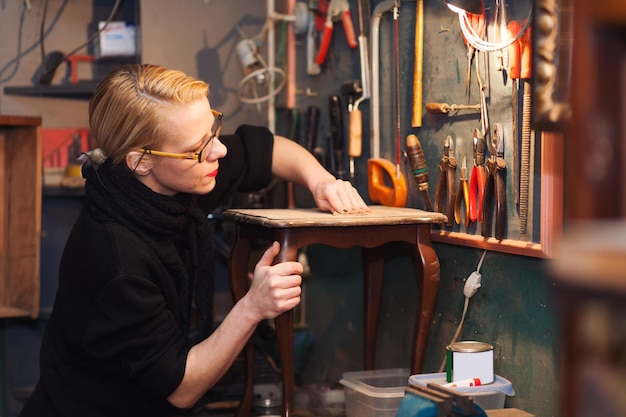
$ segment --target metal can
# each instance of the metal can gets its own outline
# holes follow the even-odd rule
[[[475,341],[459,341],[446,346],[446,378],[447,382],[455,382],[467,379],[475,378],[479,378],[482,385],[494,382],[494,370],[493,345],[487,343]]]

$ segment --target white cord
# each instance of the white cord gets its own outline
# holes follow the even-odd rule
[[[460,335],[466,315],[468,309],[470,297],[465,296],[464,306],[461,319],[457,328],[450,343],[450,344],[455,343]],[[487,252],[485,249],[479,261],[476,271],[476,273],[479,273],[484,259]],[[438,372],[440,373],[444,371],[446,363],[446,354],[444,357]]]
[[[532,20],[533,1],[531,1],[529,13],[525,23],[517,34],[511,39],[504,42],[498,43],[489,42],[485,40],[480,36],[476,32],[472,26],[468,16],[466,12],[460,9],[452,9],[458,14],[460,26],[463,34],[468,43],[478,51],[493,52],[506,48],[521,37],[530,25]]]

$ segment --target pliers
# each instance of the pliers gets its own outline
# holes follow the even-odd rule
[[[443,156],[438,165],[439,169],[439,175],[436,186],[435,194],[434,211],[442,213],[447,216],[446,226],[452,226],[454,213],[455,191],[455,182],[457,162],[454,153],[454,144],[452,138],[448,135],[444,141],[444,151]],[[444,208],[444,195],[447,194],[446,198],[445,209]]]
[[[471,222],[482,221],[482,204],[486,179],[485,166],[485,139],[478,129],[474,129],[473,138],[473,165],[470,178],[469,187],[469,217]]]
[[[488,237],[491,235],[494,195],[495,193],[495,209],[496,213],[495,224],[495,238],[499,240],[503,240],[507,217],[506,184],[506,164],[504,158],[504,144],[503,129],[500,123],[495,123],[490,144],[490,156],[486,163],[487,171],[487,177],[483,199],[483,215],[481,227],[483,236]]]
[[[464,223],[466,227],[470,224],[469,209],[469,191],[468,186],[467,169],[466,158],[464,155],[460,171],[459,187],[457,191],[456,196],[454,208],[454,217],[457,224],[461,224],[461,203],[463,200],[465,211],[465,221]]]
[[[320,65],[324,62],[331,41],[335,21],[340,20],[342,21],[345,34],[348,44],[352,48],[356,48],[358,45],[355,34],[354,27],[352,22],[348,0],[330,0],[326,14],[326,20],[324,26],[322,39],[316,59],[316,63]]]

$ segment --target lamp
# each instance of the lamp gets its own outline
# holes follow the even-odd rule
[[[476,14],[483,14],[483,4],[482,0],[448,0],[446,1],[442,0],[443,3],[447,4],[450,9],[457,13],[463,11],[467,13]]]

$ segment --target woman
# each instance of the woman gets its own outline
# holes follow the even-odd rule
[[[42,344],[40,380],[20,416],[167,416],[184,414],[220,379],[232,364],[259,322],[275,317],[299,304],[302,266],[295,261],[271,265],[280,248],[276,242],[265,251],[255,268],[249,292],[235,305],[216,330],[210,334],[214,277],[210,229],[205,215],[235,191],[256,190],[268,184],[273,175],[303,184],[311,191],[320,209],[341,213],[368,211],[357,191],[347,182],[335,180],[305,149],[260,127],[240,126],[235,135],[220,137],[222,115],[210,107],[207,84],[179,72],[152,65],[130,65],[113,70],[98,86],[89,105],[90,126],[98,147],[83,166],[83,175],[86,179],[84,206],[70,234],[61,261],[58,292]]]

